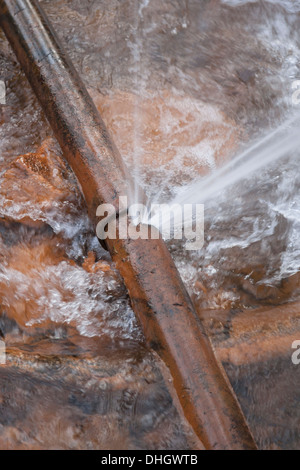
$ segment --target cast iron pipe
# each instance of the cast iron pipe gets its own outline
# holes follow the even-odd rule
[[[148,344],[157,351],[168,366],[173,378],[175,388],[186,417],[206,449],[256,449],[255,444],[235,396],[225,374],[217,363],[207,336],[194,310],[193,306],[163,239],[147,240],[107,240],[107,246],[123,278],[129,292],[133,308],[142,325]],[[113,204],[117,211],[119,196],[127,195],[131,184],[119,154],[97,110],[80,78],[59,42],[44,12],[36,0],[0,0],[0,19],[1,25],[45,113],[66,158],[79,181],[92,221],[96,224],[96,208],[103,203]]]

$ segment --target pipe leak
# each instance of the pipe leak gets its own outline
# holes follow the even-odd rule
[[[171,372],[175,389],[185,415],[205,449],[256,449],[255,443],[233,391],[222,367],[217,363],[210,342],[198,317],[169,252],[158,232],[157,239],[140,240],[106,239],[106,245],[127,287],[134,311],[142,326],[147,342],[163,359]],[[96,228],[96,210],[101,203],[111,204],[118,210],[118,197],[128,195],[132,183],[116,147],[82,81],[60,43],[41,6],[36,0],[0,0],[0,23],[40,103],[66,158],[78,180],[87,205],[90,217]]]

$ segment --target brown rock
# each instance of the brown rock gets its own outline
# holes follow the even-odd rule
[[[56,142],[51,138],[45,140],[41,147],[36,152],[23,155],[18,157],[9,165],[7,170],[2,174],[0,189],[1,211],[2,217],[21,222],[34,227],[42,225],[47,219],[47,213],[52,211],[55,205],[56,210],[62,209],[62,204],[65,212],[72,209],[72,204],[77,207],[82,203],[82,198],[76,184],[74,176],[67,167],[64,161],[61,157],[61,153]],[[69,209],[66,202],[69,202]],[[61,207],[56,208],[60,204]]]
[[[236,124],[215,107],[183,94],[176,94],[166,90],[155,94],[147,90],[143,96],[116,90],[106,95],[102,95],[91,91],[93,98],[122,155],[133,167],[135,162],[151,170],[153,166],[180,165],[182,170],[188,170],[193,176],[197,173],[201,175],[206,173],[212,168],[227,160],[237,146],[239,132]]]

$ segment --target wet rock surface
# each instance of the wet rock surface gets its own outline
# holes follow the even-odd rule
[[[197,441],[173,402],[172,389],[168,390],[171,380],[165,367],[145,346],[143,336],[132,311],[126,291],[106,252],[102,250],[88,222],[82,200],[75,181],[63,161],[55,143],[51,139],[44,142],[37,152],[17,157],[2,175],[1,194],[3,199],[0,235],[1,253],[0,284],[1,309],[0,314],[0,333],[6,348],[6,363],[0,367],[0,449],[168,449],[195,448]]]
[[[241,131],[234,121],[230,119],[215,106],[193,98],[187,95],[166,90],[154,93],[150,90],[145,90],[142,95],[120,91],[112,89],[108,94],[103,95],[91,90],[93,98],[106,125],[110,131],[116,144],[132,174],[141,182],[146,191],[150,201],[155,197],[159,186],[161,194],[169,194],[173,187],[191,181],[191,174],[195,177],[204,175],[226,162],[232,155],[238,144]]]
[[[22,349],[9,347],[6,366],[0,367],[0,448],[5,449],[150,449],[191,448],[195,445],[188,430],[184,428],[173,404],[161,374],[151,355],[140,347],[136,349],[130,346],[116,349],[97,345],[100,355],[96,354],[94,344],[87,345],[75,346],[72,335],[71,340],[53,339],[44,339],[43,352],[33,344],[23,344]],[[51,349],[56,350],[51,356]]]
[[[297,449],[299,445],[299,409],[298,405],[299,397],[299,382],[298,365],[292,362],[292,355],[296,350],[292,346],[294,341],[298,341],[300,333],[300,302],[292,302],[275,307],[263,307],[244,310],[237,309],[209,310],[202,310],[199,314],[213,343],[216,355],[223,365],[239,400],[247,420],[254,434],[256,441],[260,449]]]
[[[7,43],[0,32],[0,79],[6,82],[7,106],[0,106],[0,334],[7,346],[7,363],[0,367],[0,449],[74,449],[190,449],[197,445],[185,421],[178,413],[167,373],[155,355],[146,348],[123,285],[108,256],[100,246],[90,225],[77,183],[65,162],[36,100]],[[176,189],[232,157],[241,143],[278,122],[289,108],[291,82],[298,77],[299,15],[278,2],[253,2],[235,6],[215,0],[157,1],[111,1],[43,0],[41,2],[89,89],[123,156],[134,174],[136,159],[140,162],[138,175],[150,197],[161,190],[164,199]],[[205,253],[187,253],[180,244],[169,243],[173,255],[229,377],[260,448],[299,448],[298,411],[299,374],[290,359],[289,342],[299,331],[299,316],[272,307],[298,299],[300,276],[288,257],[283,270],[283,255],[290,250],[297,257],[297,246],[292,237],[290,216],[277,208],[272,212],[276,198],[296,194],[299,188],[296,182],[280,187],[279,175],[295,171],[287,161],[272,177],[265,171],[264,180],[233,192],[234,204],[219,200],[207,208]],[[247,356],[246,340],[251,338],[247,364],[239,358]],[[262,343],[262,349],[253,354],[256,339]],[[258,309],[267,304],[269,313],[264,324],[264,310]],[[269,346],[278,344],[279,354]],[[240,346],[246,350],[244,355],[238,352]]]

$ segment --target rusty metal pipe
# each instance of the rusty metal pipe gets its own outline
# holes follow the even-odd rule
[[[134,310],[143,327],[148,344],[156,350],[169,367],[179,399],[188,420],[206,449],[256,449],[255,444],[235,396],[227,379],[216,361],[209,341],[163,240],[160,238],[156,240],[107,240],[107,246],[127,286]],[[119,196],[127,195],[131,183],[118,152],[111,139],[100,116],[75,69],[61,46],[40,5],[34,0],[0,0],[0,23],[45,113],[65,156],[79,181],[92,220],[96,224],[96,210],[99,204],[106,203],[113,204],[117,211]]]

